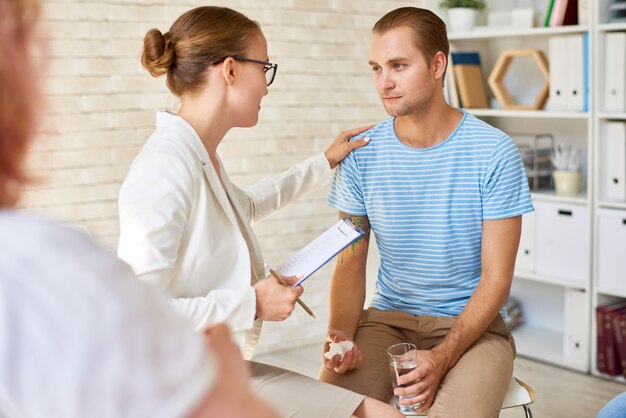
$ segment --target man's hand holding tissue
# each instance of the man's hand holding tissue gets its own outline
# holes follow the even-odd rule
[[[324,346],[323,367],[329,370],[333,370],[339,374],[343,374],[360,366],[362,359],[362,353],[353,341],[352,341],[342,332],[338,330],[330,330],[327,336],[327,340]]]

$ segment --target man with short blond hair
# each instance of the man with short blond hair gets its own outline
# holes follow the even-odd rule
[[[339,257],[333,278],[327,352],[329,341],[354,340],[355,346],[341,359],[337,356],[325,361],[319,378],[387,402],[393,393],[386,349],[395,343],[410,342],[418,346],[419,367],[399,379],[407,387],[395,389],[395,395],[409,396],[399,402],[431,417],[497,417],[512,373],[515,345],[503,321],[501,309],[509,293],[521,228],[521,215],[533,211],[525,171],[516,146],[508,135],[463,111],[449,106],[444,99],[443,85],[449,47],[444,23],[429,10],[407,7],[389,12],[374,25],[369,60],[378,94],[390,118],[365,133],[372,140],[368,147],[356,150],[343,161],[334,179],[327,202],[364,229],[366,237]],[[375,233],[381,257],[375,294],[369,309],[362,311],[365,297],[365,268],[370,230]]]

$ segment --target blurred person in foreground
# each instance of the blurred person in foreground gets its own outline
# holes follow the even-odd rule
[[[133,275],[130,269],[113,254],[100,248],[73,228],[22,214],[14,209],[21,188],[29,182],[23,165],[36,127],[38,96],[37,84],[38,70],[29,53],[37,44],[38,2],[26,0],[0,0],[0,169],[0,327],[0,417],[107,417],[201,417],[278,418],[277,414],[253,394],[249,387],[249,371],[225,325],[219,325],[207,330],[204,336],[194,333],[172,309],[165,297],[141,284]]]

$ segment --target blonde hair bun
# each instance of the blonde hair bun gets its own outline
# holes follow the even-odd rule
[[[148,31],[144,38],[144,46],[141,59],[142,64],[152,76],[157,77],[167,73],[174,62],[174,50],[169,32],[162,34],[160,30],[155,28]]]

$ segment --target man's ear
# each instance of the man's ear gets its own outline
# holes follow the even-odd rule
[[[222,64],[222,75],[227,85],[231,86],[234,82],[236,73],[237,66],[237,62],[231,57],[227,57]]]
[[[445,74],[447,62],[447,57],[442,51],[438,51],[433,58],[432,61],[434,73],[435,78],[441,78],[445,77]]]

